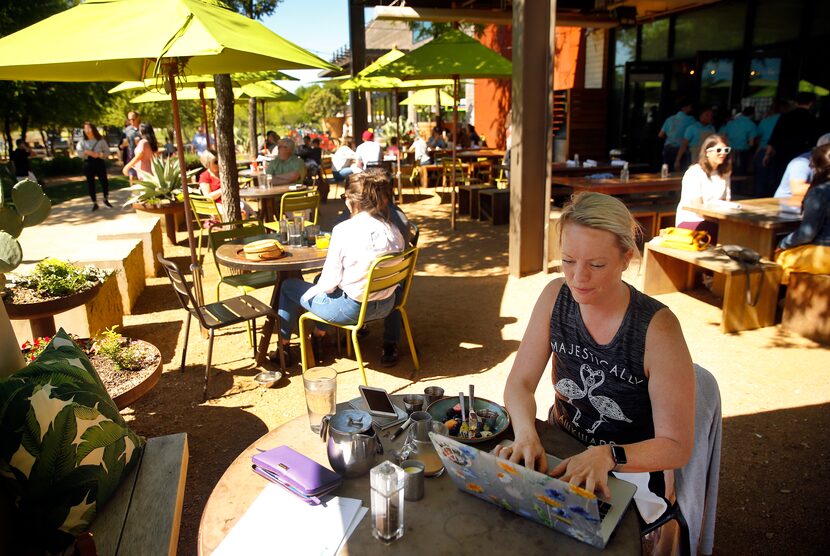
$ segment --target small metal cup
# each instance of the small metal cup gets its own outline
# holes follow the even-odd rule
[[[422,409],[426,411],[430,404],[444,397],[444,389],[440,387],[435,386],[431,386],[424,389],[424,404]]]
[[[404,500],[415,501],[422,499],[424,495],[424,464],[419,460],[409,459],[401,462],[400,467],[405,471],[404,480]]]
[[[415,411],[422,411],[424,403],[424,396],[420,394],[408,394],[403,397],[403,402],[408,415]]]

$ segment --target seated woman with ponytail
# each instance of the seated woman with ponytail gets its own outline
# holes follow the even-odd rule
[[[331,322],[342,324],[355,324],[358,318],[371,264],[380,256],[405,250],[405,242],[399,230],[390,220],[389,184],[387,175],[382,169],[372,169],[350,176],[345,194],[345,202],[351,217],[334,227],[322,273],[316,285],[299,279],[289,279],[284,282],[281,288],[278,311],[282,345],[287,345],[291,334],[297,330],[299,317],[304,309]],[[370,295],[366,315],[367,320],[382,319],[391,312],[395,303],[395,286]],[[318,343],[326,331],[317,329],[313,333],[313,346],[319,351]]]

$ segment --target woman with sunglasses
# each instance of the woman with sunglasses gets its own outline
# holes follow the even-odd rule
[[[402,234],[392,222],[390,214],[390,185],[386,172],[380,168],[350,175],[344,199],[351,217],[334,227],[322,272],[316,284],[297,279],[287,279],[281,287],[278,311],[281,340],[286,349],[291,334],[297,331],[300,313],[307,310],[331,322],[342,324],[353,324],[357,322],[371,264],[380,256],[403,251],[406,246]],[[395,286],[370,294],[366,315],[367,321],[384,318],[391,313],[395,304]],[[318,360],[325,330],[318,328],[312,332],[312,347]]]
[[[720,135],[714,134],[704,139],[700,151],[698,162],[688,168],[683,177],[682,182],[681,198],[676,211],[676,227],[705,231],[709,233],[713,242],[717,240],[717,224],[705,221],[702,217],[687,208],[692,205],[706,204],[716,200],[730,199],[732,163],[730,156],[731,149],[728,145],[726,138]]]

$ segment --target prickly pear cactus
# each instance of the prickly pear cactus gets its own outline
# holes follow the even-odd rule
[[[43,193],[41,185],[29,180],[24,180],[17,183],[12,189],[11,204],[4,197],[2,187],[0,187],[0,274],[14,270],[22,262],[22,250],[18,238],[24,227],[30,227],[41,223],[48,217],[51,211],[51,200]]]

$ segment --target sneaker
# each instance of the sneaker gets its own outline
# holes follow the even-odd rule
[[[104,205],[110,208],[112,208],[112,206],[108,199],[106,197],[103,201]]]
[[[98,204],[94,204],[91,209],[92,212],[94,212],[98,210],[99,208]]]
[[[367,324],[364,324],[358,331],[358,338],[364,338],[368,336],[369,334],[369,329]]]
[[[398,363],[399,357],[398,348],[396,344],[390,343],[384,343],[382,355],[380,362],[385,367],[390,367],[394,366]]]

